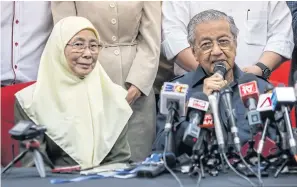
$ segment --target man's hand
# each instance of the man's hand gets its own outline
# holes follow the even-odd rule
[[[222,79],[221,75],[217,74],[212,75],[211,77],[204,79],[203,90],[204,93],[208,96],[214,92],[212,91],[218,91],[222,88],[227,85],[227,81]]]
[[[258,76],[262,76],[262,72],[261,68],[255,65],[253,65],[242,69],[243,72],[247,73],[251,73]]]
[[[127,102],[131,105],[141,96],[141,92],[136,86],[132,85],[131,85],[128,90],[128,93],[126,97]]]

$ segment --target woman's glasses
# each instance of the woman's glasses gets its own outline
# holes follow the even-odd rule
[[[91,53],[97,53],[102,49],[102,45],[95,43],[88,44],[82,43],[73,43],[71,44],[66,44],[70,46],[71,46],[74,51],[75,49],[75,52],[79,52],[80,53],[84,52],[84,50],[88,47]]]

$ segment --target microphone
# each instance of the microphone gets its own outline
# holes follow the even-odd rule
[[[227,71],[226,67],[223,61],[218,61],[220,62],[216,62],[214,68],[214,74],[218,74],[222,76],[223,79],[225,79],[225,75]]]
[[[191,147],[193,147],[198,138],[200,131],[200,127],[198,126],[201,122],[204,117],[205,113],[208,109],[209,108],[209,104],[207,96],[202,92],[198,92],[193,94],[189,100],[188,105],[187,119],[189,120],[189,124],[184,133],[183,140],[183,142],[187,145]]]
[[[272,106],[272,102],[271,99],[272,93],[266,93],[260,95],[257,107],[257,111],[259,111],[261,115],[262,120],[265,121],[264,126],[264,128],[262,132],[262,136],[258,144],[257,151],[255,151],[259,154],[261,154],[263,150],[264,142],[265,142],[266,134],[268,127],[271,122],[271,120],[274,120],[274,114]]]
[[[213,117],[211,113],[210,114],[208,110],[204,116],[203,122],[200,126],[200,128],[214,128],[214,126]]]
[[[169,82],[165,82],[162,87],[160,95],[160,113],[164,115],[168,115],[170,106],[171,105],[175,102],[177,106],[178,105],[177,113],[181,116],[185,116],[185,109],[186,97],[188,90],[188,85],[186,84],[175,83]]]
[[[296,97],[295,93],[294,88],[290,87],[276,87],[273,91],[271,98],[273,111],[279,110],[283,111],[286,128],[286,129],[289,135],[289,144],[291,152],[294,156],[294,157],[297,162],[297,150],[296,141],[292,130],[292,126],[289,115],[288,107],[292,108],[296,101]]]
[[[218,100],[218,98],[214,95],[212,94],[208,96],[208,97],[212,112],[213,112],[213,116],[215,132],[218,145],[219,151],[221,153],[225,153],[225,145],[223,133],[222,127],[219,115]]]
[[[223,134],[222,127],[219,115],[218,103],[219,95],[219,91],[215,91],[210,95],[208,97],[209,101],[213,115],[215,132],[218,144],[219,150],[221,153],[225,153],[225,145],[224,138]],[[218,74],[222,76],[223,80],[227,71],[225,64],[221,61],[220,61],[216,63],[215,62],[214,70],[214,74]]]
[[[260,117],[260,113],[255,109],[257,109],[257,105],[256,107],[259,97],[259,92],[257,84],[257,77],[254,75],[250,73],[246,73],[248,74],[243,75],[238,82],[239,84],[238,86],[241,99],[246,108],[248,108],[247,118],[250,126],[254,126],[257,125],[262,124],[261,118]]]
[[[274,118],[274,114],[272,106],[272,101],[271,99],[272,93],[264,93],[266,94],[261,94],[259,98],[259,100],[257,106],[257,111],[260,112],[261,116],[261,118],[263,121],[268,118],[272,119]]]
[[[231,100],[232,95],[232,91],[231,88],[228,87],[221,91],[221,97],[223,102],[226,109],[227,117],[229,122],[230,128],[230,130],[233,136],[233,140],[235,147],[236,151],[239,152],[241,151],[241,147],[240,140],[238,134],[238,129],[236,125],[236,121],[235,116],[233,109],[232,98]]]
[[[175,154],[175,148],[174,139],[172,131],[172,125],[175,119],[176,118],[180,116],[185,116],[185,109],[186,97],[188,90],[188,85],[184,84],[165,82],[161,90],[160,97],[160,113],[164,115],[167,115],[164,129],[165,135],[165,146],[164,151],[166,154],[166,159],[168,163],[169,166],[174,166],[176,162]]]
[[[225,77],[227,70],[225,65],[223,61],[219,61],[215,63],[214,70],[213,69],[214,74],[219,74],[224,80],[225,78]],[[215,94],[213,95],[217,97],[219,96],[219,92],[217,91],[215,91],[211,94]]]

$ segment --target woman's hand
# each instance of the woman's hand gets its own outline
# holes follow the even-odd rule
[[[141,92],[136,86],[132,85],[131,85],[128,90],[128,93],[126,97],[127,102],[131,105],[141,96]]]

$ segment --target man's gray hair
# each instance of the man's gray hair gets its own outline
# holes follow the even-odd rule
[[[191,46],[193,47],[195,44],[195,39],[196,41],[195,34],[195,30],[197,25],[204,22],[216,20],[225,20],[229,22],[231,32],[235,40],[237,39],[237,36],[239,31],[235,24],[233,17],[229,16],[223,12],[216,10],[211,9],[199,13],[192,18],[189,23],[187,28],[188,32],[188,36],[187,38],[190,45]]]

